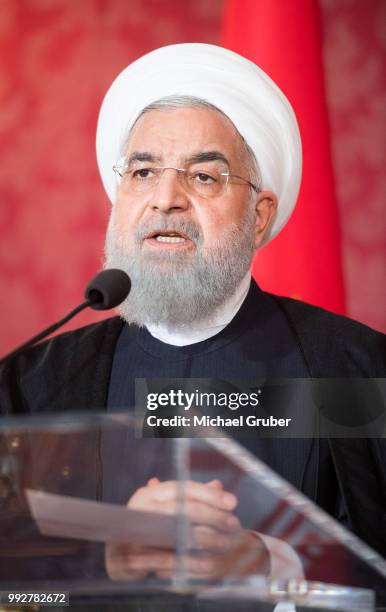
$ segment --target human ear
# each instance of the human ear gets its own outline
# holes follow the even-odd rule
[[[264,238],[272,224],[277,212],[278,202],[277,196],[273,192],[266,190],[257,193],[255,207],[256,213],[255,236],[255,249],[259,248],[264,239]]]

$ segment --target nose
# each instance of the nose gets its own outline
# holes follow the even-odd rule
[[[155,210],[166,213],[172,212],[185,211],[190,205],[189,197],[184,188],[180,179],[179,173],[174,168],[166,168],[161,175],[158,183],[151,195],[149,204],[153,210]]]

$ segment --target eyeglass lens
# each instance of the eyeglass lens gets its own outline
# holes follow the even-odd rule
[[[228,175],[223,173],[223,169],[214,167],[189,170],[166,167],[153,167],[149,166],[124,172],[120,181],[124,190],[130,192],[149,192],[156,188],[165,172],[173,171],[177,172],[178,180],[185,190],[207,198],[215,197],[221,194],[225,188],[228,180]]]

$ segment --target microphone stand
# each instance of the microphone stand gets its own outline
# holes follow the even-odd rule
[[[86,288],[85,293],[86,300],[74,309],[62,319],[42,331],[0,359],[0,365],[19,354],[22,351],[38,342],[55,331],[81,311],[88,307],[98,310],[107,310],[116,307],[126,298],[130,291],[131,287],[131,280],[123,270],[110,268],[99,272],[91,281]]]
[[[43,339],[55,331],[70,320],[77,314],[89,306],[99,301],[97,295],[93,295],[83,303],[79,305],[64,317],[62,319],[48,327],[27,341],[20,345],[15,349],[0,359],[0,366],[8,360],[12,358],[30,346],[31,346]]]

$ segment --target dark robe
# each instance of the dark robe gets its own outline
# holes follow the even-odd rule
[[[46,414],[73,411],[103,411],[107,408],[115,350],[124,324],[117,316],[105,321],[63,334],[27,351],[4,366],[0,373],[0,406],[4,415]],[[301,366],[311,378],[355,379],[385,377],[385,336],[351,320],[292,299],[263,294],[280,312],[292,335],[297,357],[301,357]],[[355,533],[381,554],[385,552],[386,502],[385,498],[386,484],[385,450],[384,441],[377,439],[341,439],[332,437],[328,442],[329,448],[350,524]],[[99,499],[100,473],[87,471],[87,491],[84,487],[85,477],[79,477],[83,465],[89,464],[89,453],[99,445],[95,439],[95,448],[77,446],[76,464],[70,468],[76,473],[73,483],[67,474],[62,476],[63,466],[69,464],[71,457],[57,453],[57,465],[46,465],[43,455],[40,462],[43,473],[29,475],[27,481],[31,484],[46,481],[48,490]],[[307,441],[294,464],[288,467],[287,478],[317,502],[322,501],[307,488],[307,480],[299,478],[310,464],[312,445]],[[259,321],[259,309],[251,298],[248,303],[249,314]],[[268,339],[273,331],[265,321],[265,332]],[[320,454],[313,466],[320,471]],[[79,492],[74,487],[74,483],[79,482]],[[275,465],[276,456],[272,456],[271,464]],[[252,285],[252,298],[257,289]]]

